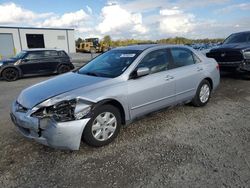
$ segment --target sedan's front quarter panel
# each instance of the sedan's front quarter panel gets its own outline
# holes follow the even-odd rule
[[[42,144],[47,145],[54,148],[61,149],[74,150],[78,150],[80,146],[82,134],[85,127],[90,119],[91,118],[86,118],[79,120],[64,122],[58,122],[51,118],[43,118],[33,117],[33,110],[29,110],[27,113],[17,111],[17,102],[13,102],[11,110],[11,118],[15,125],[18,129],[21,134],[27,138],[33,139],[38,142]]]
[[[124,112],[126,122],[129,122],[131,119],[127,94],[128,93],[127,88],[127,82],[121,77],[119,77],[112,80],[108,80],[109,84],[101,84],[98,86],[94,87],[90,87],[80,88],[74,91],[73,97],[74,95],[76,99],[77,98],[81,98],[88,101],[92,102],[94,106],[95,105],[102,104],[103,102],[107,103],[108,102],[115,101],[119,103],[122,107]],[[64,95],[65,96],[70,95],[71,92],[67,93],[64,93],[62,96],[62,99]]]

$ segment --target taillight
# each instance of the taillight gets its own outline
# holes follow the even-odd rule
[[[216,65],[216,66],[217,71],[218,70],[220,69],[219,64]]]

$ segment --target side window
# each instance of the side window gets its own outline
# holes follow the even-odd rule
[[[171,53],[173,58],[173,62],[171,66],[171,68],[176,68],[190,65],[195,64],[195,60],[194,59],[193,54],[190,50],[181,48],[173,48],[172,50],[171,48]]]
[[[139,62],[138,68],[142,67],[146,67],[150,69],[150,74],[152,74],[158,72],[167,70],[167,69],[169,62],[169,58],[167,49],[160,49],[162,50],[158,50],[151,52],[144,57],[140,63]]]
[[[46,57],[53,57],[58,56],[58,55],[57,51],[50,50],[52,51],[44,51],[45,58]]]
[[[39,59],[44,58],[44,54],[41,50],[41,52],[29,52],[29,53],[26,58],[31,60],[35,59]]]

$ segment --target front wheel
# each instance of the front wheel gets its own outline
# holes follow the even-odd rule
[[[100,147],[108,144],[114,140],[117,136],[119,132],[121,125],[121,116],[119,111],[120,110],[115,107],[111,105],[103,105],[94,110],[93,116],[86,126],[84,131],[83,134],[83,138],[85,142],[89,145],[97,147]]]
[[[5,68],[7,69],[3,70],[2,75],[3,79],[7,81],[14,81],[18,79],[19,77],[19,73],[17,69],[13,68]]]
[[[206,105],[208,103],[211,96],[211,86],[209,82],[210,81],[204,80],[200,83],[200,84],[198,88],[195,96],[193,100],[192,99],[192,104],[197,107],[201,107]]]
[[[95,49],[97,48],[91,48],[90,51],[90,53],[94,53],[95,54],[97,50]]]

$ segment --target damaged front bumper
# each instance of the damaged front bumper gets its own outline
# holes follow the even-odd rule
[[[13,102],[10,115],[13,122],[20,132],[26,137],[34,140],[42,144],[55,148],[59,149],[78,150],[80,146],[82,134],[85,127],[90,119],[88,118],[77,120],[65,122],[57,122],[51,118],[39,119],[31,116],[32,112],[31,110],[23,111],[19,111],[17,106],[18,106],[16,102]]]
[[[246,60],[248,61],[245,61],[241,64],[239,68],[241,69],[239,70],[250,72],[250,60]]]
[[[223,70],[228,70],[232,69],[245,72],[250,72],[250,60],[244,60],[244,61],[228,62],[218,62],[219,66],[220,64],[220,69]]]

